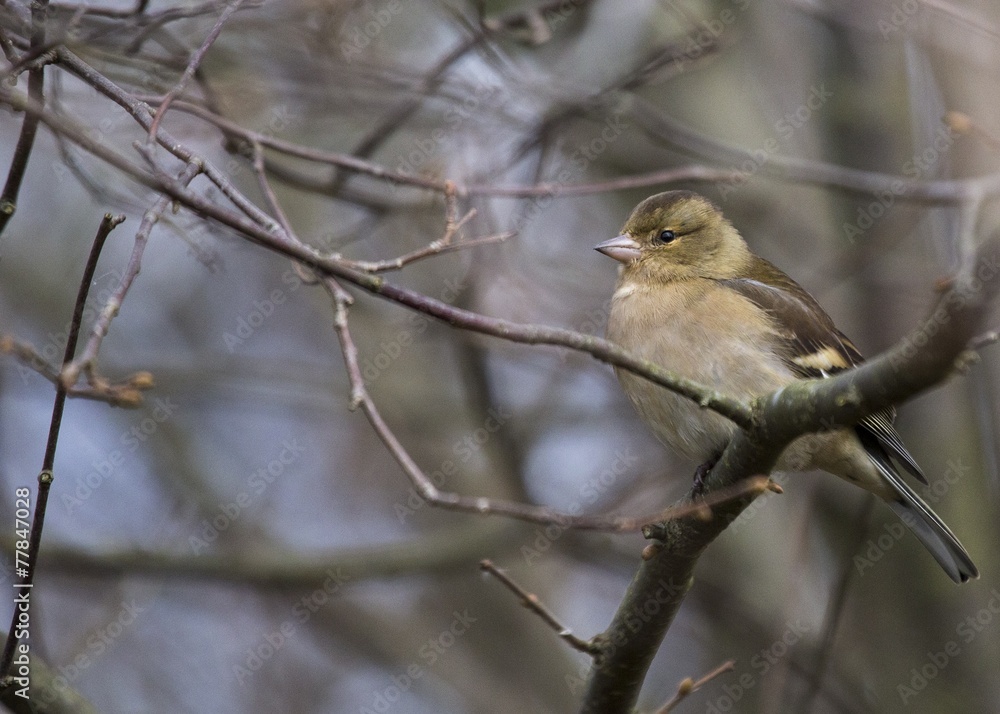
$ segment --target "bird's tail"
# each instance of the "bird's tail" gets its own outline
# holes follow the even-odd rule
[[[901,477],[890,464],[880,463],[878,459],[872,459],[879,471],[897,493],[897,499],[888,502],[892,509],[932,555],[954,582],[961,583],[979,577],[979,572],[968,553],[951,530]]]

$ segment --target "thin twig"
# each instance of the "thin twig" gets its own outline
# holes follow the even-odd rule
[[[484,196],[518,198],[527,198],[540,196],[553,197],[574,197],[676,183],[687,181],[709,182],[730,181],[743,176],[740,172],[731,169],[707,167],[700,165],[691,165],[670,169],[622,177],[608,181],[578,184],[542,182],[525,186],[468,185],[459,190],[463,196]]]
[[[471,209],[461,217],[457,217],[457,200],[455,184],[447,182],[448,190],[445,194],[446,204],[446,224],[443,236],[425,246],[395,258],[379,261],[355,261],[341,258],[343,262],[360,271],[370,273],[378,273],[399,270],[408,265],[427,258],[480,245],[502,242],[516,233],[510,232],[464,240],[455,238],[458,231],[476,215],[476,209]]]
[[[267,177],[263,145],[258,141],[252,139],[253,159],[253,165],[260,189],[276,221],[280,224],[287,234],[291,236],[295,234],[290,221],[284,211]]]
[[[538,616],[547,625],[564,641],[577,651],[593,656],[600,651],[591,640],[584,640],[573,634],[571,630],[560,622],[553,612],[547,608],[535,594],[527,592],[509,576],[491,561],[487,559],[480,562],[480,569],[496,578],[510,591],[519,597],[521,605]]]
[[[735,660],[728,660],[718,667],[695,681],[690,678],[684,679],[678,686],[677,694],[670,700],[654,714],[668,714],[688,696],[696,691],[715,678],[725,673],[733,670],[735,665]]]
[[[28,540],[27,561],[25,568],[18,567],[16,571],[17,580],[14,587],[29,600],[37,563],[49,492],[53,479],[53,467],[67,393],[65,386],[59,381],[57,385],[47,441],[41,471],[38,477],[38,491]],[[124,220],[124,216],[105,214],[93,243],[81,280],[75,304],[63,360],[64,367],[70,362],[76,350],[86,300],[99,258],[106,240],[111,231]],[[0,661],[0,680],[6,680],[19,639],[16,635],[20,611],[15,607]]]
[[[342,259],[344,263],[364,272],[377,273],[399,270],[408,265],[427,258],[477,246],[500,243],[514,236],[516,232],[507,232],[498,234],[462,240],[458,242],[449,244],[443,244],[439,241],[434,241],[426,246],[393,259],[378,261],[357,261]]]
[[[76,383],[78,375],[83,370],[86,374],[89,382],[93,385],[98,382],[95,365],[100,347],[110,327],[110,323],[116,317],[133,282],[140,272],[143,255],[152,230],[171,203],[170,196],[163,196],[146,212],[136,233],[132,252],[127,265],[116,287],[101,310],[91,330],[90,336],[79,356],[62,370],[62,380],[65,387],[70,388]],[[176,178],[180,183],[186,186],[201,172],[199,163],[189,163]]]
[[[477,25],[471,35],[461,40],[431,68],[422,74],[418,82],[412,89],[416,96],[409,98],[390,110],[388,114],[356,147],[352,154],[357,157],[364,158],[370,156],[422,106],[426,100],[441,84],[447,71],[464,56],[485,41],[491,34],[526,24],[530,25],[543,17],[544,13],[569,5],[578,6],[588,4],[591,0],[549,0],[537,6],[504,14],[498,17],[487,19]],[[332,183],[335,190],[339,185],[339,178]]]
[[[171,103],[184,89],[203,60],[206,53],[218,37],[229,18],[237,11],[244,0],[232,0],[225,8],[199,48],[192,56],[185,70],[180,79],[168,92],[166,96],[157,109],[148,133],[148,140],[151,144],[157,135],[159,125]]]
[[[153,377],[149,372],[139,371],[119,382],[109,382],[102,380],[83,386],[70,386],[65,389],[68,397],[79,398],[105,402],[114,406],[126,408],[134,408],[142,405],[142,391],[153,387]],[[0,354],[12,354],[27,367],[36,372],[56,386],[65,385],[61,377],[60,370],[47,361],[30,343],[22,341],[10,335],[0,335]]]
[[[39,115],[26,112],[3,191],[0,195],[0,236],[15,212],[20,189],[24,178],[39,124]],[[46,31],[45,17],[49,0],[37,0],[31,4],[31,18],[32,28],[29,53],[44,48]],[[28,97],[39,106],[44,106],[44,63],[37,63],[28,71]]]
[[[274,238],[286,242],[292,240],[280,230],[280,226],[244,196],[221,171],[205,158],[192,151],[165,130],[161,129],[156,133],[157,142],[169,152],[185,163],[198,162],[208,179],[215,183],[227,198],[253,221],[273,234]],[[112,100],[124,109],[147,131],[152,127],[153,117],[145,103],[140,101],[63,46],[58,51],[58,62],[82,80]],[[78,145],[127,173],[141,183],[157,190],[163,190],[165,181],[150,177],[121,156],[88,137],[82,132],[72,130],[70,124],[60,118],[48,116],[29,100],[22,105],[26,111],[38,113],[41,118],[53,131],[71,136]],[[146,145],[136,143],[134,147],[153,167],[157,166],[152,153]],[[182,197],[168,190],[168,194],[177,200]]]

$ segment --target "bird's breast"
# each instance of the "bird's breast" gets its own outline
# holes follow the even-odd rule
[[[624,282],[613,296],[608,326],[608,338],[633,353],[681,376],[703,384],[727,396],[747,400],[772,391],[792,381],[794,377],[777,352],[779,341],[776,327],[763,311],[737,293],[708,280],[691,280],[651,288]],[[732,437],[735,427],[730,421],[640,377],[616,368],[616,372],[626,394],[660,439],[685,456],[700,461],[714,457]]]

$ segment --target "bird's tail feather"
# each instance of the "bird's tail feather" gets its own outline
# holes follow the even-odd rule
[[[889,502],[891,508],[931,554],[954,582],[961,583],[979,577],[979,572],[968,553],[951,530],[901,477],[892,467],[882,463],[877,459],[872,459],[879,471],[893,488],[897,495],[897,499]]]

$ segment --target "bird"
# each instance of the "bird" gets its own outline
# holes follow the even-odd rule
[[[618,236],[595,245],[596,250],[621,263],[618,280],[610,302],[606,338],[633,354],[730,397],[748,401],[772,393],[798,380],[826,378],[863,363],[863,355],[808,292],[778,268],[752,252],[739,232],[711,201],[691,191],[669,191],[651,196],[635,207]],[[884,500],[957,584],[979,576],[977,567],[952,531],[903,479],[902,471],[926,484],[926,478],[893,425],[896,410],[890,408],[871,414],[855,426],[800,436],[784,449],[775,466],[776,471],[826,471],[861,487]],[[685,458],[700,464],[699,473],[707,473],[740,427],[728,419],[616,365],[615,374],[629,400],[660,441]]]

